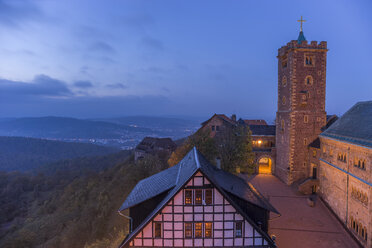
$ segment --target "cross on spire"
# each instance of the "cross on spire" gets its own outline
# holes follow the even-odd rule
[[[303,27],[303,22],[307,22],[306,21],[305,19],[304,21],[302,15],[300,20],[296,20],[301,23],[300,26],[300,32],[304,31],[303,30],[302,25]]]

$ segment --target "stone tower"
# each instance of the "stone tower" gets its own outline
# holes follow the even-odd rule
[[[297,40],[293,40],[278,50],[278,107],[276,117],[276,132],[277,162],[275,173],[281,180],[288,184],[292,183],[310,176],[310,166],[307,160],[307,147],[321,132],[321,127],[325,125],[326,121],[325,103],[326,77],[326,65],[327,43],[323,41],[319,43],[315,41],[307,42],[301,27],[301,31]]]

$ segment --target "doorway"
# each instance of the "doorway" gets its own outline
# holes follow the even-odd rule
[[[271,173],[272,162],[271,158],[267,157],[263,157],[259,159],[258,163],[259,169],[258,173],[261,174],[271,174],[272,172]]]

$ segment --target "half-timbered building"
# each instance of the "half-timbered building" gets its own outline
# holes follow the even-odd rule
[[[275,247],[274,243],[267,233],[268,229],[269,213],[273,212],[278,214],[277,210],[251,185],[239,177],[224,171],[212,165],[194,148],[185,156],[181,162],[174,166],[139,182],[129,195],[119,210],[122,214],[128,208],[131,221],[131,231],[119,247]]]

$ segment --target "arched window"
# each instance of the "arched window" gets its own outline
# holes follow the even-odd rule
[[[361,168],[364,169],[365,169],[365,160],[363,160],[362,163]]]
[[[287,80],[286,76],[283,76],[282,81],[282,86],[284,86],[284,88],[287,84]]]
[[[308,86],[313,85],[313,77],[309,75],[305,77],[305,85],[310,85]]]

